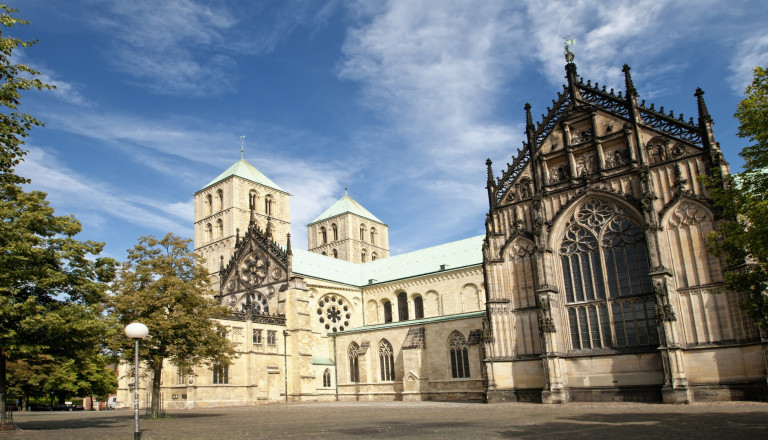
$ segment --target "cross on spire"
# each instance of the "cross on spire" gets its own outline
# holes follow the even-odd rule
[[[567,63],[573,63],[574,58],[574,54],[570,51],[570,46],[574,44],[575,44],[575,39],[571,39],[571,35],[567,35],[562,38],[565,40],[565,52],[564,52]]]

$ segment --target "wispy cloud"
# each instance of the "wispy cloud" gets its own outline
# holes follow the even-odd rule
[[[47,149],[31,146],[25,160],[18,166],[19,174],[31,179],[33,188],[47,192],[55,206],[78,212],[82,221],[95,220],[89,227],[97,228],[103,225],[103,218],[108,217],[116,218],[141,227],[162,231],[171,231],[184,236],[192,236],[192,217],[190,212],[171,212],[169,207],[178,206],[175,201],[165,204],[159,200],[151,200],[122,191],[110,184],[78,173],[64,165],[58,158]],[[169,213],[175,218],[170,218]],[[186,201],[180,204],[185,205]]]
[[[753,74],[753,69],[758,66],[764,67],[768,66],[768,36],[763,28],[757,34],[745,39],[739,46],[736,54],[729,65],[732,74],[729,79],[733,91],[740,94],[744,92],[747,86],[752,82]]]
[[[306,246],[306,232],[303,227],[340,197],[343,177],[355,168],[335,160],[315,161],[301,153],[290,154],[292,144],[299,144],[307,150],[319,149],[328,141],[312,134],[261,125],[235,122],[233,126],[220,126],[190,118],[176,118],[168,120],[152,120],[143,117],[82,111],[74,113],[53,113],[44,115],[50,129],[63,131],[96,140],[101,144],[122,151],[125,158],[154,171],[156,175],[182,180],[185,187],[190,188],[189,199],[182,202],[168,203],[136,195],[122,194],[118,198],[127,198],[144,207],[171,216],[184,218],[187,229],[192,224],[193,206],[191,192],[198,189],[238,159],[237,138],[233,133],[256,133],[248,138],[246,157],[257,167],[285,190],[293,194],[291,202],[291,218],[295,245]],[[67,177],[54,175],[53,180],[47,176],[45,170],[39,168],[38,173],[53,188],[59,184],[55,180]],[[104,204],[92,205],[103,206],[107,216],[112,207]],[[112,189],[99,190],[100,185],[95,185],[96,192],[107,193]],[[33,159],[37,162],[43,152],[38,152]],[[232,139],[227,148],[226,139]]]
[[[120,71],[141,81],[140,85],[160,94],[193,96],[197,97],[212,96],[233,91],[238,80],[237,55],[269,53],[301,25],[323,26],[327,15],[333,11],[335,2],[321,5],[296,0],[239,4],[228,2],[206,2],[194,0],[170,0],[159,2],[152,0],[138,0],[129,2],[102,2],[103,7],[92,13],[91,23],[106,34],[109,44],[109,52],[104,55],[111,64]]]
[[[390,125],[390,143],[398,143],[398,153],[376,164],[381,173],[413,179],[417,204],[450,203],[457,198],[470,201],[471,208],[445,219],[449,226],[455,226],[483,208],[482,174],[484,157],[498,155],[512,142],[520,137],[518,129],[494,118],[498,90],[504,87],[505,75],[513,71],[518,57],[511,49],[513,41],[523,38],[520,15],[508,9],[505,2],[486,1],[478,3],[393,1],[372,6],[369,2],[356,2],[354,9],[361,23],[349,31],[343,49],[344,58],[338,71],[341,78],[359,82],[363,87],[362,103],[378,112],[383,122]],[[441,174],[454,183],[450,188],[433,184]],[[373,152],[376,158],[387,156],[387,150]]]

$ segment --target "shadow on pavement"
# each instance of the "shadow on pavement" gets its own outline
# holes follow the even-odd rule
[[[768,439],[768,411],[762,412],[749,411],[721,413],[714,412],[688,413],[594,414],[585,414],[577,416],[559,418],[552,421],[533,425],[518,425],[506,430],[496,430],[496,435],[501,438],[566,438],[570,440],[604,438],[618,438],[624,440],[649,437],[668,438],[724,439],[733,438],[742,440],[751,439]]]

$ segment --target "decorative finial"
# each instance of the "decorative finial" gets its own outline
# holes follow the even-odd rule
[[[244,159],[244,154],[245,140],[245,136],[243,135],[241,136],[240,137],[241,156],[241,159]]]
[[[703,96],[705,92],[698,86],[694,95],[697,99],[698,114],[700,123],[701,124],[704,122],[712,122],[712,118],[708,112]]]
[[[637,92],[631,77],[630,72],[631,68],[628,64],[624,64],[622,70],[625,76],[625,85],[626,93],[628,97],[637,95]]]
[[[526,115],[526,126],[529,127],[533,127],[533,124],[531,112],[531,106],[527,101],[524,107]]]
[[[564,52],[566,61],[569,64],[573,63],[574,58],[574,54],[570,51],[570,46],[574,44],[575,44],[575,39],[572,39],[570,34],[562,38],[565,40],[565,50]]]

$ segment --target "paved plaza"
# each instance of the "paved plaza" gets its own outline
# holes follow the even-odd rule
[[[623,440],[641,438],[699,439],[768,439],[768,403],[731,402],[680,406],[624,403],[547,405],[514,403],[488,405],[467,403],[407,402],[297,404],[173,411],[169,419],[140,421],[144,439],[325,439],[414,438],[435,439],[458,438],[525,439],[591,439],[614,438]],[[0,434],[1,440],[32,439],[130,439],[133,434],[133,412],[128,410],[104,412],[47,412],[15,413],[14,418],[21,431]]]

